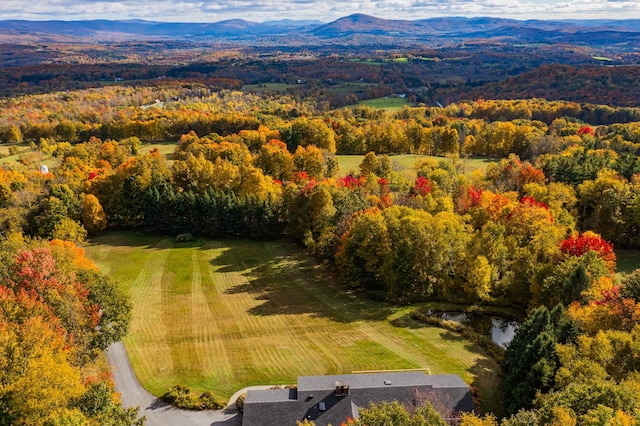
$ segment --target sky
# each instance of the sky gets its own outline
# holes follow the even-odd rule
[[[0,19],[27,19],[31,20],[140,19],[173,22],[214,22],[238,18],[257,22],[285,19],[311,19],[327,22],[355,13],[363,13],[386,19],[418,19],[442,16],[488,16],[519,19],[640,19],[640,0],[422,0],[386,0],[382,1],[364,0],[0,0]]]

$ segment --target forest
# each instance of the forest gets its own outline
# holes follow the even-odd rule
[[[18,95],[103,87],[115,84],[146,87],[181,82],[196,85],[204,84],[214,89],[242,89],[256,91],[250,85],[284,84],[288,94],[299,99],[315,99],[318,109],[334,109],[381,96],[404,93],[414,102],[432,106],[472,99],[520,99],[539,98],[626,107],[633,107],[639,104],[636,86],[640,56],[635,50],[616,47],[596,48],[580,44],[520,43],[482,38],[469,40],[465,43],[436,46],[414,43],[404,46],[397,40],[386,46],[378,37],[373,46],[353,40],[326,44],[312,44],[302,51],[296,46],[285,45],[252,47],[189,41],[152,41],[86,44],[53,43],[40,45],[20,44],[4,44],[3,66],[0,70],[0,95],[12,98]]]
[[[347,289],[395,304],[437,301],[517,309],[525,320],[502,357],[504,413],[463,416],[462,424],[515,426],[532,424],[631,425],[640,420],[640,326],[640,273],[616,274],[616,248],[640,249],[640,107],[540,99],[492,100],[479,97],[434,108],[418,103],[393,111],[360,106],[334,108],[319,95],[249,91],[214,80],[192,79],[146,84],[123,84],[7,97],[0,100],[0,139],[7,156],[0,170],[0,245],[2,284],[0,288],[0,424],[131,424],[137,413],[120,407],[97,353],[126,334],[131,312],[126,296],[85,257],[80,246],[93,236],[119,228],[167,235],[190,234],[200,237],[267,240],[291,238],[312,255],[335,267]],[[410,175],[394,169],[395,155],[422,154]],[[337,155],[363,154],[357,170],[341,170]],[[485,168],[468,173],[465,163],[476,156],[496,159]],[[36,380],[47,380],[48,386],[27,392]],[[169,155],[158,149],[169,145]]]

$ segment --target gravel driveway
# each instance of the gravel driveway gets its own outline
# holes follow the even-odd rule
[[[145,390],[138,381],[131,367],[127,353],[122,343],[117,341],[106,350],[106,356],[114,377],[116,391],[121,393],[121,400],[124,407],[140,407],[140,416],[144,415],[147,419],[146,425],[153,426],[177,425],[182,426],[207,426],[212,425],[241,426],[241,418],[236,409],[228,407],[224,410],[192,411],[178,409],[157,398]]]

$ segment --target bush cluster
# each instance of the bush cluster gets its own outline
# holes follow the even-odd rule
[[[187,386],[178,384],[171,387],[161,396],[161,399],[179,408],[190,410],[205,410],[222,409],[227,405],[224,402],[217,400],[211,391],[206,391],[199,395],[195,393]]]
[[[240,394],[236,401],[235,404],[238,411],[241,412],[243,411],[246,397],[246,393]]]

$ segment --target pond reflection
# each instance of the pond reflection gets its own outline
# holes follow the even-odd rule
[[[513,338],[519,324],[514,320],[491,315],[471,314],[455,312],[432,312],[431,315],[446,320],[457,322],[483,335],[491,336],[492,342],[502,347],[506,348]]]

